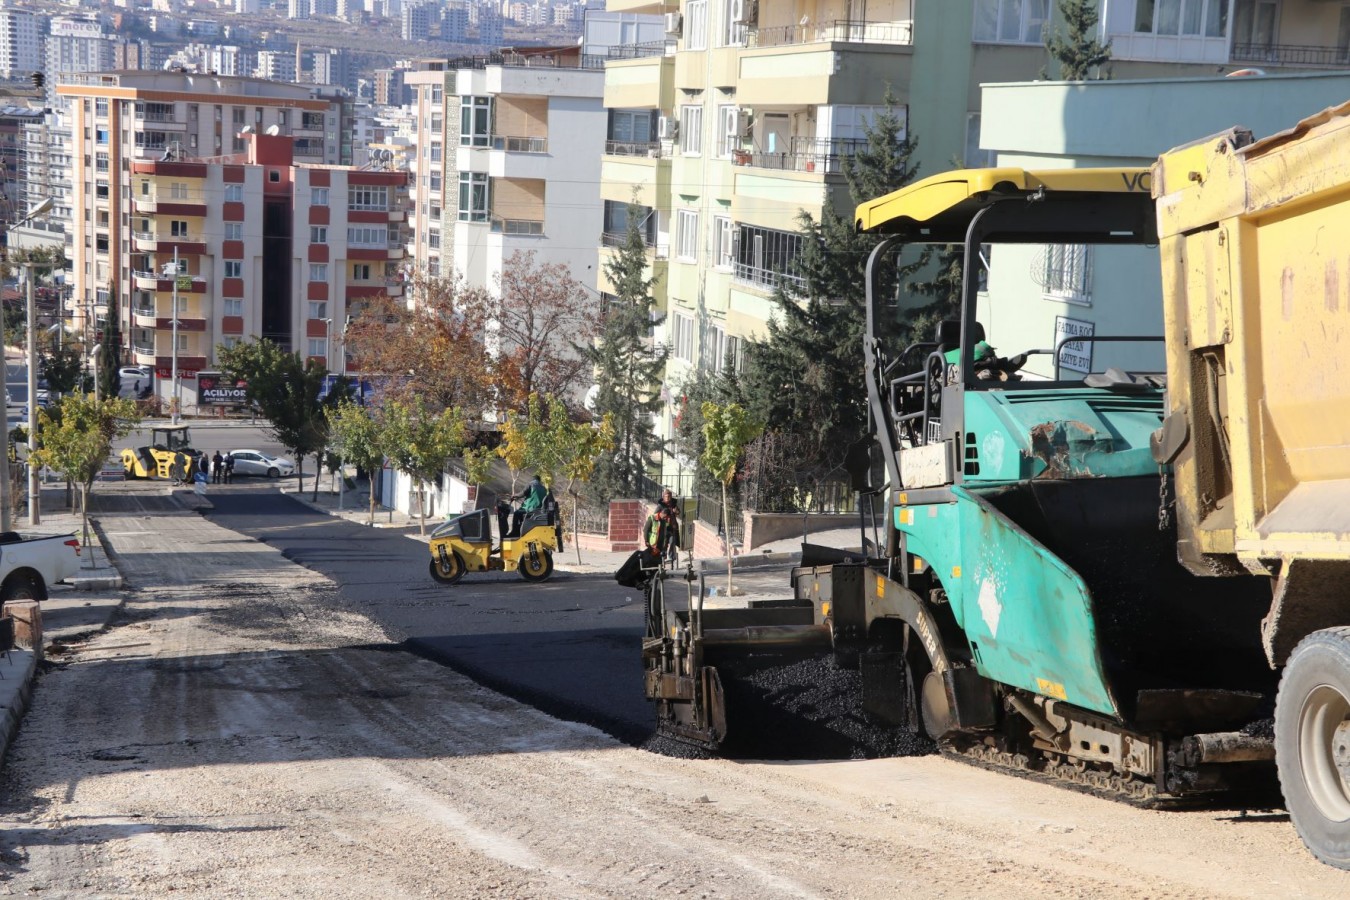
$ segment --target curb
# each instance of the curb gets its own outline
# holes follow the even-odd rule
[[[119,574],[103,576],[90,576],[84,577],[76,576],[68,579],[68,583],[72,585],[75,590],[87,591],[104,590],[117,590],[123,586],[123,577]]]
[[[0,762],[5,759],[10,745],[18,730],[31,702],[36,671],[36,658],[34,652],[16,649],[9,653],[11,660],[17,655],[23,658],[17,665],[0,664],[0,671],[7,681],[13,679],[18,681],[19,686],[11,701],[0,710]]]

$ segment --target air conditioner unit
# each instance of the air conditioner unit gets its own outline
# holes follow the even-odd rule
[[[742,140],[750,140],[753,136],[753,128],[755,117],[753,111],[748,109],[739,109],[737,113],[737,133]]]
[[[664,18],[665,24],[665,34],[679,37],[682,32],[683,17],[679,11],[666,13]]]
[[[658,119],[658,138],[661,140],[674,140],[678,137],[679,127],[679,119],[672,116],[660,116]]]
[[[747,26],[756,26],[758,21],[758,0],[732,0],[732,14],[734,21]]]

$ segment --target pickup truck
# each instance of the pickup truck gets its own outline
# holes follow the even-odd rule
[[[13,531],[0,533],[0,603],[15,600],[29,600],[44,601],[48,596],[48,586],[73,577],[79,571],[81,544],[73,533],[25,536]]]

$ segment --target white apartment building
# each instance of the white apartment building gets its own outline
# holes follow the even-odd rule
[[[0,8],[0,78],[25,78],[31,73],[43,69],[44,21],[34,14],[10,7]]]
[[[256,64],[253,73],[253,77],[273,81],[291,83],[296,81],[297,74],[294,53],[282,51],[263,50],[258,52]]]
[[[113,66],[114,40],[105,33],[101,23],[92,19],[59,17],[51,20],[50,29],[45,48],[45,71],[53,76],[47,79],[47,104],[54,106],[61,103],[55,89],[58,74],[62,76],[107,70]]]
[[[461,274],[469,284],[493,289],[506,259],[519,250],[535,250],[538,263],[563,263],[580,282],[590,282],[598,251],[577,236],[599,232],[602,212],[596,191],[605,128],[602,61],[575,48],[533,48],[528,55],[506,51],[486,57],[424,62],[405,79],[416,91],[417,124],[412,257],[415,265],[432,275]]]

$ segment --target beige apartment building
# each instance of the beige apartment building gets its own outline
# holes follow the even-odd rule
[[[195,374],[216,364],[215,348],[252,336],[268,338],[341,371],[346,357],[337,345],[345,319],[370,295],[402,292],[398,269],[404,256],[407,173],[335,165],[342,153],[342,101],[313,95],[308,87],[240,78],[208,77],[171,73],[117,72],[75,76],[57,89],[71,101],[73,211],[69,311],[75,322],[106,320],[116,300],[124,361],[154,368],[156,394],[166,399],[174,393],[170,378],[176,367],[185,405],[195,402]]]
[[[693,371],[739,367],[745,342],[762,336],[773,312],[772,291],[801,246],[796,221],[800,210],[818,217],[828,203],[845,212],[850,204],[840,165],[857,151],[889,88],[896,102],[895,111],[917,143],[921,177],[952,167],[954,159],[978,166],[990,161],[979,145],[981,84],[1034,80],[1058,73],[1043,44],[1059,23],[1052,0],[884,0],[863,4],[847,0],[607,0],[608,11],[663,15],[666,38],[612,50],[606,67],[604,97],[608,118],[600,191],[605,206],[601,262],[626,229],[628,204],[635,194],[665,322],[656,337],[672,347],[665,386],[669,403],[656,429],[669,437],[680,383]],[[1112,79],[1211,76],[1248,68],[1345,68],[1350,62],[1350,4],[1305,0],[1122,0],[1110,3],[1099,37],[1113,45]],[[667,458],[661,468],[668,483],[689,473],[692,461]],[[607,291],[602,265],[596,287]]]

